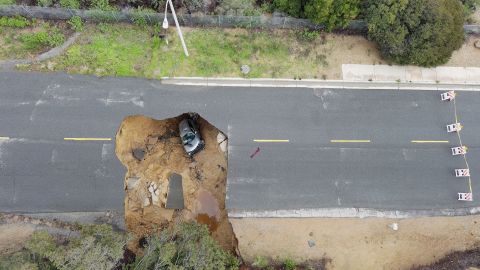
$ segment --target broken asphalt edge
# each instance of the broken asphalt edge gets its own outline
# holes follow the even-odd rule
[[[386,81],[356,81],[334,80],[314,80],[274,79],[262,78],[256,79],[234,78],[224,77],[226,78],[197,77],[163,77],[161,80],[162,84],[169,85],[211,86],[234,87],[269,87],[314,88],[343,89],[354,89],[391,90],[422,90],[443,91],[447,90],[468,91],[480,91],[480,81],[476,82],[462,83],[439,83],[431,81],[408,82]]]

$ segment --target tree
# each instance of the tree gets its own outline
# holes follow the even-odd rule
[[[335,28],[344,28],[348,25],[351,20],[356,18],[360,11],[360,0],[309,0],[305,6],[305,13],[306,17],[316,23],[323,24],[325,25],[327,30],[329,31]]]
[[[170,269],[195,270],[208,270],[212,269],[221,270],[234,270],[239,268],[239,262],[235,257],[222,249],[209,234],[207,226],[194,223],[181,223],[175,228],[162,231],[160,235],[151,236],[147,240],[143,257],[139,258],[131,268],[140,270],[159,269],[172,270]]]
[[[45,231],[40,231],[34,232],[30,240],[27,242],[26,247],[33,256],[48,260],[49,264],[60,270],[80,269],[84,270],[91,269],[112,269],[123,256],[126,239],[123,234],[113,231],[112,226],[105,225],[80,225],[80,236],[69,238],[66,245],[59,245],[52,236]]]
[[[462,4],[457,0],[366,0],[364,13],[368,26],[368,37],[377,43],[383,56],[399,64],[410,64],[429,67],[446,63],[451,56],[453,51],[460,48],[464,40],[463,27],[464,18]]]
[[[335,28],[345,28],[351,20],[357,17],[360,11],[360,0],[274,0],[273,4],[278,9],[285,12],[291,16],[307,18],[316,23],[325,25],[326,29],[329,31]]]

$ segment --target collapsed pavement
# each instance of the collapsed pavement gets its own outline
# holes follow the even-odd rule
[[[178,126],[179,122],[189,115],[184,114],[177,117],[161,120],[157,120],[139,115],[126,117],[121,124],[116,135],[116,153],[118,158],[127,169],[124,186],[125,190],[125,223],[127,231],[133,235],[134,240],[130,243],[129,248],[135,251],[139,249],[139,243],[145,237],[182,221],[195,221],[207,225],[214,239],[226,250],[234,251],[236,247],[236,242],[225,207],[227,165],[227,146],[228,140],[224,134],[199,116],[197,120],[200,132],[205,142],[205,148],[192,157],[188,156],[183,148],[179,135]]]

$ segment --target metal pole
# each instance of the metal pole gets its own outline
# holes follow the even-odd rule
[[[175,11],[171,0],[167,0],[170,6],[172,13],[176,26],[178,34],[181,40],[182,46],[185,54],[188,58],[189,54],[185,43],[182,32],[179,25]]]

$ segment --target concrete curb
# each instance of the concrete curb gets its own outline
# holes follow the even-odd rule
[[[387,210],[364,208],[333,208],[311,209],[278,210],[263,211],[253,210],[228,210],[228,217],[231,218],[367,218],[371,217],[384,218],[401,219],[405,218],[426,217],[449,216],[464,216],[480,214],[480,207],[471,207],[469,208],[445,209],[417,210]]]
[[[470,91],[480,91],[480,82],[476,83],[467,83],[463,84],[453,83],[439,83],[427,81],[419,82],[374,81],[355,81],[333,80],[304,80],[282,79],[271,79],[265,78],[255,79],[233,78],[220,78],[198,77],[162,77],[162,84],[181,85],[203,86],[242,87],[272,87],[309,88],[350,89],[374,89],[383,90],[387,89],[404,90],[434,90],[443,91],[447,90]]]
[[[10,60],[0,61],[0,69],[5,70],[14,70],[15,66],[18,64],[30,64],[35,62],[47,60],[54,57],[58,56],[62,53],[69,47],[73,44],[80,35],[80,34],[81,33],[77,32],[70,37],[61,45],[57,47],[53,48],[46,52],[39,55],[32,59],[22,59]]]

